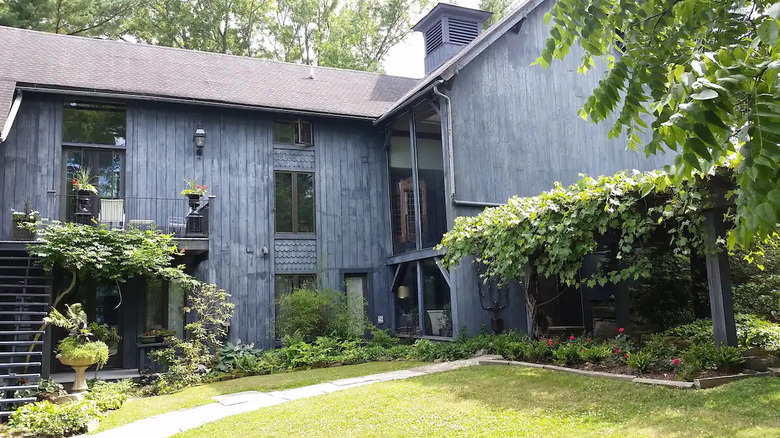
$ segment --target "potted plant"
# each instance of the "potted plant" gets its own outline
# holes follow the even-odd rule
[[[87,323],[87,318],[80,303],[66,306],[65,316],[55,309],[44,320],[45,322],[68,330],[68,336],[59,342],[57,350],[57,357],[64,365],[72,367],[76,374],[72,389],[73,392],[83,392],[87,390],[85,372],[88,367],[95,364],[100,368],[107,362],[109,354],[109,348],[104,342],[97,340],[94,334],[90,332]]]
[[[144,344],[151,344],[157,342],[157,337],[156,330],[150,330],[152,331],[147,331],[138,337],[141,343]]]
[[[196,180],[192,179],[186,179],[185,177],[185,181],[189,186],[180,192],[182,196],[186,196],[189,200],[190,209],[194,210],[198,206],[200,202],[200,198],[206,195],[208,187],[208,185],[202,185],[198,184]]]
[[[156,336],[158,341],[160,342],[164,341],[164,340],[169,337],[177,335],[176,334],[175,330],[169,329],[163,329],[165,328],[161,329],[153,330]]]
[[[91,198],[98,194],[98,189],[91,183],[94,177],[91,174],[91,168],[81,168],[75,173],[72,181],[73,189],[77,195],[77,201],[76,218],[78,223],[88,224],[91,222],[92,216],[90,209]]]
[[[29,202],[25,202],[25,206],[23,211],[17,211],[12,209],[12,239],[29,241],[35,239],[35,234],[34,227],[40,218],[39,212],[31,209]]]

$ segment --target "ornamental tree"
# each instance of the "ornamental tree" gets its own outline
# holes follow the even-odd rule
[[[749,246],[754,236],[764,238],[776,230],[780,208],[780,107],[778,43],[780,4],[765,0],[640,0],[558,0],[544,18],[552,22],[546,46],[536,62],[546,68],[555,59],[564,59],[576,42],[584,49],[579,70],[584,73],[596,66],[594,58],[606,60],[608,72],[581,109],[579,115],[596,123],[614,120],[609,137],[625,136],[631,149],[642,148],[648,156],[667,150],[675,152],[674,166],[666,170],[678,181],[691,178],[695,172],[706,173],[729,156],[737,181],[735,226],[729,236],[729,244]]]

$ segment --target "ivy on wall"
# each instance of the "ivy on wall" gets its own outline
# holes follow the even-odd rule
[[[485,267],[484,278],[496,278],[505,283],[513,280],[522,281],[531,274],[558,279],[561,283],[571,286],[605,284],[640,278],[649,274],[649,260],[642,248],[652,245],[667,245],[673,253],[688,254],[692,250],[705,251],[702,210],[706,192],[701,179],[684,182],[677,186],[673,185],[670,176],[662,171],[641,172],[633,171],[595,178],[584,177],[575,184],[565,188],[557,182],[553,189],[533,197],[514,197],[504,206],[487,209],[477,216],[457,218],[452,229],[445,234],[438,249],[445,250],[444,263],[452,267],[471,254]],[[611,253],[601,264],[594,274],[586,278],[580,277],[585,257],[600,249],[609,249]]]

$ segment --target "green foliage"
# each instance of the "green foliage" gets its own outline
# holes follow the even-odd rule
[[[60,404],[53,404],[47,400],[22,406],[13,413],[8,422],[12,430],[24,433],[39,438],[60,438],[84,432],[87,424],[91,421],[100,417],[101,412],[96,403],[89,400],[84,400],[79,402]]]
[[[85,397],[85,400],[93,401],[99,410],[104,412],[106,411],[119,409],[128,398],[129,394],[135,390],[136,385],[130,379],[126,379],[116,382],[110,382],[98,380],[96,381],[90,381],[89,390]]]
[[[640,374],[644,373],[649,370],[650,366],[654,363],[655,358],[650,352],[644,351],[638,351],[640,352],[627,353],[626,364],[629,368],[635,371]]]
[[[45,269],[51,271],[56,265],[86,278],[118,282],[123,283],[126,279],[140,276],[190,282],[195,281],[184,273],[182,267],[172,267],[171,263],[175,255],[179,254],[173,235],[165,234],[158,230],[140,230],[132,228],[125,230],[116,230],[103,226],[92,226],[69,223],[52,222],[40,230],[38,242],[28,248],[32,256],[39,258],[39,262]]]
[[[153,359],[167,365],[168,369],[146,392],[153,394],[161,394],[170,393],[201,382],[204,374],[218,365],[214,355],[222,346],[223,341],[226,337],[230,319],[235,305],[229,302],[230,295],[213,285],[204,283],[192,289],[188,296],[189,304],[183,309],[187,313],[195,313],[197,320],[185,326],[185,330],[189,335],[185,341],[172,336],[165,339],[169,346],[150,353]]]
[[[739,313],[753,314],[773,322],[780,322],[780,234],[776,234],[762,242],[758,240],[753,250],[749,252],[741,250],[736,251],[730,259],[731,276],[733,285],[733,295],[735,311]]]
[[[319,336],[333,336],[344,338],[358,336],[362,334],[366,325],[366,319],[364,313],[358,320],[352,313],[346,296],[342,291],[332,290],[319,290],[307,287],[296,290],[277,299],[278,311],[276,320],[277,336],[284,337],[297,334],[307,341],[312,341]]]
[[[688,254],[692,248],[704,250],[701,209],[703,194],[697,182],[674,187],[668,174],[657,172],[630,173],[622,172],[596,179],[585,177],[567,189],[558,183],[553,190],[534,197],[514,197],[504,206],[487,209],[477,216],[457,218],[453,227],[444,237],[439,248],[445,250],[444,261],[450,267],[469,255],[475,255],[478,262],[486,267],[484,278],[497,278],[505,282],[524,279],[529,264],[539,277],[558,278],[561,283],[572,286],[586,283],[591,286],[642,278],[649,275],[651,261],[641,248],[662,232],[673,254]],[[598,270],[589,278],[580,278],[585,257],[597,250],[597,240],[608,234],[616,241],[614,259],[602,261]]]
[[[604,344],[597,344],[593,345],[586,345],[580,350],[582,359],[583,361],[595,364],[599,364],[604,362],[611,356],[612,352],[608,345]]]
[[[682,364],[678,366],[675,372],[678,378],[682,380],[688,381],[692,381],[699,376],[703,369],[703,365],[698,359],[694,358],[687,359],[682,359]]]
[[[735,318],[739,346],[743,348],[760,348],[775,351],[780,351],[780,324],[773,323],[751,315],[737,314]],[[677,337],[695,344],[714,344],[714,339],[712,331],[712,321],[708,319],[701,319],[688,324],[670,329],[663,333],[667,336]]]
[[[109,349],[117,349],[121,340],[121,337],[115,328],[106,324],[99,324],[95,322],[89,323],[88,329],[94,336],[97,340],[105,343]]]
[[[185,182],[187,183],[188,187],[180,192],[182,196],[192,195],[196,195],[205,196],[207,192],[208,185],[202,185],[197,183],[197,180],[193,179],[189,179],[185,178]]]
[[[374,346],[384,348],[391,348],[399,344],[398,338],[394,337],[389,334],[387,330],[383,330],[376,328],[372,328],[371,333],[372,337],[370,341],[368,341],[367,346],[371,347]]]
[[[508,13],[512,11],[517,6],[518,2],[517,0],[481,0],[479,4],[479,9],[493,13],[493,15],[482,23],[483,30],[492,26],[496,23]]]
[[[134,0],[70,0],[66,1],[56,0],[4,0],[0,5],[0,25],[32,29],[61,34],[87,36],[119,36],[120,30],[120,23],[127,18],[133,7],[138,3]]]
[[[82,167],[74,173],[72,183],[74,192],[85,191],[91,192],[93,194],[97,195],[98,189],[91,182],[96,179],[92,174],[92,169],[89,167]]]
[[[36,387],[38,388],[18,391],[14,394],[16,398],[28,398],[35,397],[38,401],[47,400],[52,400],[57,397],[67,394],[62,385],[49,378],[40,379]]]
[[[735,158],[729,163],[736,173],[736,227],[728,238],[731,247],[738,243],[749,246],[755,234],[763,238],[776,232],[780,207],[780,191],[775,183],[780,177],[780,108],[777,104],[780,63],[777,33],[780,8],[773,0],[735,1],[703,0],[656,0],[636,3],[617,0],[559,0],[545,16],[546,21],[551,21],[550,38],[537,62],[544,67],[568,54],[576,40],[583,49],[580,71],[604,68],[593,60],[599,57],[606,62],[608,72],[580,111],[580,115],[597,123],[615,120],[609,137],[625,136],[631,149],[642,147],[648,156],[667,149],[676,152],[673,174],[679,180],[708,172],[729,156]],[[643,139],[641,133],[652,132]],[[653,117],[651,127],[646,121]]]
[[[715,366],[720,369],[732,372],[736,372],[740,370],[745,361],[742,348],[736,347],[722,347],[715,350],[712,356],[712,360]]]
[[[237,343],[228,342],[220,348],[217,357],[217,361],[216,370],[225,373],[237,368],[237,363],[245,357],[252,356],[257,356],[261,351],[255,349],[253,344],[241,344],[239,340]]]
[[[87,360],[92,364],[96,364],[100,368],[107,362],[109,354],[108,348],[104,342],[96,341],[81,343],[75,338],[67,337],[60,342],[57,349],[58,353],[57,358],[63,358],[74,361]]]

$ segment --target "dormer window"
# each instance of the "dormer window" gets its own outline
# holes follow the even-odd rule
[[[299,119],[294,121],[278,121],[274,122],[274,143],[279,144],[291,144],[303,146],[309,146],[313,145],[313,131],[311,123]]]

